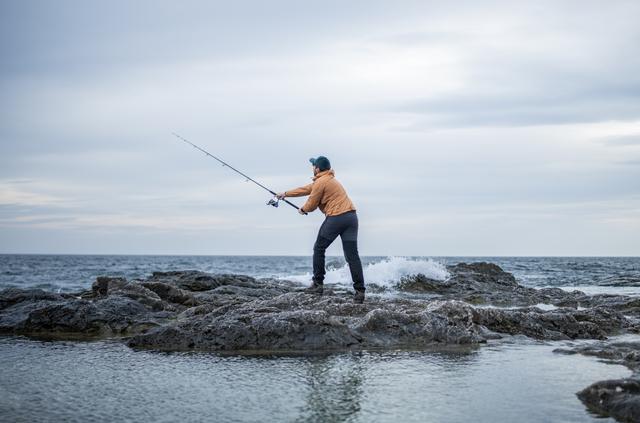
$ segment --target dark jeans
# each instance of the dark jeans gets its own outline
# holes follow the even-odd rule
[[[343,247],[344,256],[349,266],[354,289],[358,291],[365,291],[363,269],[359,256],[357,247],[358,219],[355,211],[349,212],[335,216],[328,216],[320,227],[316,241],[314,245],[313,266],[313,281],[317,284],[322,284],[325,276],[325,251],[336,238],[340,235]]]

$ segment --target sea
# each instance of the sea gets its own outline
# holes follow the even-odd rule
[[[120,421],[143,422],[411,422],[606,422],[615,420],[590,413],[574,394],[597,380],[627,377],[632,373],[624,366],[601,362],[598,358],[553,353],[553,349],[587,344],[594,341],[538,341],[518,336],[471,347],[437,347],[419,350],[355,351],[286,355],[259,354],[175,353],[132,350],[116,339],[87,342],[32,340],[24,337],[0,336],[0,422],[85,422]],[[310,282],[311,256],[157,256],[127,255],[0,255],[0,288],[37,288],[54,292],[75,292],[89,288],[98,275],[144,278],[155,271],[190,270],[292,280],[303,286]],[[362,257],[367,283],[385,287],[383,295],[393,295],[395,284],[404,276],[420,273],[438,280],[448,278],[447,265],[462,262],[489,261],[514,274],[519,283],[533,288],[554,287],[594,294],[640,295],[640,257]],[[350,286],[348,269],[342,257],[327,257],[327,283]],[[619,340],[639,340],[637,335],[619,335]]]

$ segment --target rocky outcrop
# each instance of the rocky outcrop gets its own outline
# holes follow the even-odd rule
[[[8,296],[23,299],[0,309],[0,333],[65,338],[79,338],[108,337],[142,332],[154,326],[158,325],[168,317],[167,313],[152,311],[141,302],[126,296],[115,295],[108,297],[89,300],[78,297],[51,295],[35,290],[11,290],[11,292],[3,291],[0,296],[5,304]]]
[[[580,291],[568,292],[558,288],[552,288],[536,289],[519,285],[512,274],[505,272],[496,264],[480,262],[471,264],[463,263],[448,267],[451,277],[444,281],[430,279],[420,274],[403,278],[396,286],[399,291],[414,294],[430,294],[435,297],[442,298],[454,298],[473,304],[481,305],[510,306],[527,306],[541,303],[566,307],[577,308],[581,305],[577,299],[585,299],[586,295]]]
[[[608,362],[625,365],[635,372],[640,377],[640,342],[615,341],[611,342],[604,341],[592,344],[579,346],[571,349],[561,348],[553,350],[558,353],[569,354],[579,354],[597,357],[602,359]]]
[[[581,293],[570,298],[565,298],[555,302],[554,304],[561,306],[565,306],[579,308],[590,308],[597,307],[620,311],[629,316],[640,317],[640,297],[632,297],[624,295],[607,294],[589,295]]]
[[[618,380],[608,380],[597,382],[577,393],[577,395],[589,409],[604,416],[610,416],[619,421],[633,423],[640,421],[640,380],[636,379],[620,379]]]
[[[580,291],[568,292],[557,289],[534,289],[519,285],[512,275],[491,263],[460,264],[449,267],[451,277],[445,281],[437,281],[418,275],[400,280],[396,295],[370,295],[364,304],[354,304],[344,287],[328,287],[323,297],[299,292],[301,287],[293,282],[228,274],[211,274],[195,271],[155,272],[148,279],[131,281],[116,277],[99,277],[89,290],[75,294],[55,294],[37,290],[10,289],[0,292],[0,333],[34,336],[79,337],[126,337],[130,346],[163,350],[297,350],[419,347],[434,343],[475,344],[510,335],[523,335],[538,339],[603,339],[612,334],[633,329],[637,326],[616,307],[610,307],[601,298],[589,299]],[[539,303],[548,304],[550,309],[535,307]],[[592,301],[593,307],[585,308],[586,301]]]
[[[466,344],[484,342],[482,331],[472,318],[460,319],[455,315],[448,316],[443,312],[445,304],[449,308],[469,307],[463,303],[455,304],[444,303],[427,307],[416,301],[384,301],[373,299],[362,305],[354,304],[349,296],[317,297],[309,294],[292,292],[264,300],[258,299],[235,306],[224,306],[199,316],[190,315],[185,320],[179,317],[176,324],[159,328],[133,338],[129,342],[129,346],[169,350],[312,350],[323,349],[412,347],[434,343]]]

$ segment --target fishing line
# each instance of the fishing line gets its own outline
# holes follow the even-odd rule
[[[245,178],[246,182],[250,181],[275,196],[267,202],[267,205],[271,205],[277,208],[279,201],[283,201],[298,210],[300,210],[300,208],[286,199],[281,200],[277,198],[277,193],[270,189],[265,186],[229,164],[200,147],[172,131],[172,135],[173,135],[182,141],[190,145],[210,157],[214,159],[223,165],[223,167],[227,167]],[[308,214],[305,211],[304,214]]]

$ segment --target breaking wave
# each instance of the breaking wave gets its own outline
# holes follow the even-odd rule
[[[365,284],[373,284],[387,288],[391,288],[400,281],[403,277],[411,275],[422,274],[429,278],[437,280],[446,280],[450,275],[444,264],[430,259],[416,259],[404,257],[389,257],[382,260],[364,265],[363,267],[365,280]],[[344,266],[328,270],[325,279],[325,284],[337,284],[351,287],[352,283],[349,269],[347,264],[342,265]],[[299,282],[305,284],[309,283],[311,279],[311,273],[306,273],[301,275],[295,275],[287,276],[280,278]]]

